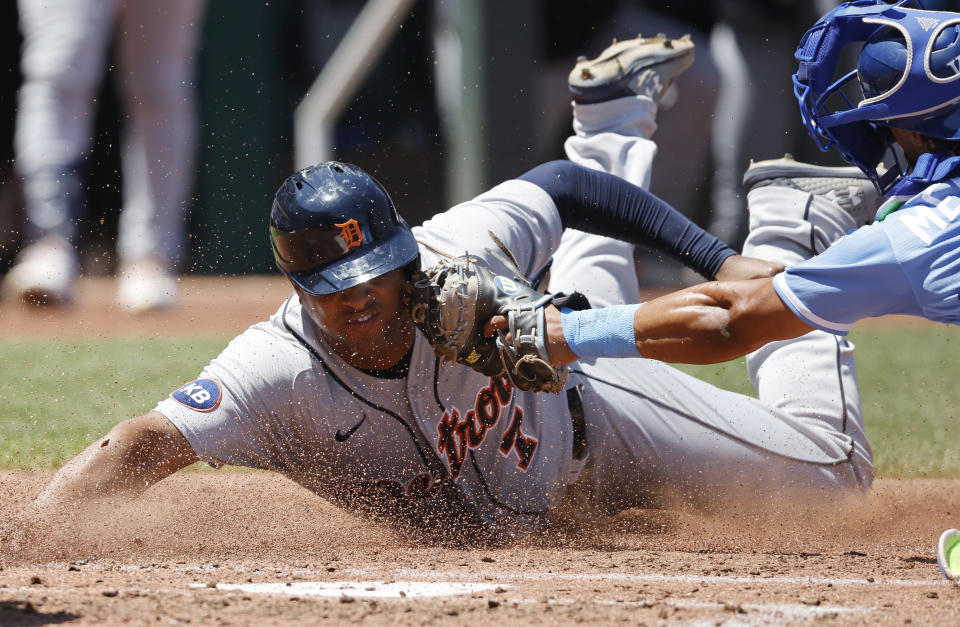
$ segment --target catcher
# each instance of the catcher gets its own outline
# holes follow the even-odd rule
[[[567,496],[586,495],[581,506],[598,515],[679,502],[708,506],[789,493],[821,499],[864,492],[872,480],[871,453],[864,435],[851,351],[844,354],[840,375],[833,364],[834,344],[820,360],[824,337],[806,338],[769,350],[762,364],[766,379],[792,386],[793,394],[784,398],[778,386],[760,386],[760,400],[724,391],[657,362],[639,358],[574,362],[568,372],[545,367],[529,349],[541,341],[545,305],[561,292],[570,296],[565,304],[603,306],[634,302],[640,297],[631,255],[634,243],[659,246],[708,277],[729,280],[773,275],[781,266],[740,256],[645,191],[656,147],[650,138],[660,95],[692,61],[691,41],[659,37],[620,42],[593,60],[581,61],[571,74],[575,134],[565,143],[569,161],[548,163],[409,229],[382,186],[361,169],[333,161],[295,173],[280,187],[270,212],[270,240],[277,263],[295,290],[270,319],[243,332],[192,381],[175,390],[147,414],[121,423],[60,470],[33,505],[41,511],[74,510],[77,502],[103,496],[133,496],[194,461],[271,469],[342,506],[429,530],[431,537],[468,532],[496,538],[536,529]],[[517,341],[477,333],[489,312],[506,313]],[[553,259],[546,297],[526,286],[527,278],[539,276]],[[796,363],[797,347],[807,348],[804,363]]]

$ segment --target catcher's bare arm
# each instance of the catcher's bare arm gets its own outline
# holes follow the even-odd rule
[[[568,343],[569,329],[565,332],[564,323],[570,324],[571,319],[552,307],[546,310],[546,345],[550,363],[557,365],[567,364],[581,357],[623,356],[637,355],[672,363],[706,364],[727,361],[747,354],[769,342],[797,337],[813,330],[784,305],[777,295],[769,278],[752,280],[704,283],[657,298],[640,306],[620,306],[586,312],[587,317],[609,312],[615,316],[591,319],[597,326],[596,335],[605,336],[607,341],[573,348]],[[618,315],[632,320],[632,347],[624,346],[609,319]],[[485,326],[488,334],[507,329],[503,319],[495,317]]]
[[[769,342],[796,337],[813,330],[784,305],[773,288],[770,278],[741,281],[703,283],[653,300],[637,308],[633,316],[634,342],[639,355],[668,362],[701,364],[722,362],[742,356]],[[575,359],[563,337],[563,330],[556,327],[557,314],[553,326],[548,326],[549,343],[551,362],[566,363]]]
[[[105,436],[96,441],[58,471],[50,483],[35,501],[33,507],[42,512],[54,512],[66,506],[74,506],[93,499],[114,497],[131,498],[140,494],[152,485],[173,473],[197,461],[196,455],[186,440],[168,419],[156,411],[119,423]]]
[[[796,337],[813,330],[784,305],[775,291],[771,278],[743,281],[703,283],[653,300],[638,308],[634,316],[634,328],[636,347],[641,355],[663,361],[689,363],[716,363],[740,357],[772,341]]]

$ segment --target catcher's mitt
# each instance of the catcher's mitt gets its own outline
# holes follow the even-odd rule
[[[448,258],[427,270],[414,284],[412,303],[412,316],[439,356],[459,362],[489,376],[506,375],[518,390],[546,391],[558,394],[562,391],[568,375],[567,367],[554,367],[549,363],[545,343],[545,321],[544,308],[553,301],[553,296],[538,293],[518,274],[513,279],[495,274],[483,261],[469,255],[462,257]],[[512,342],[506,342],[506,332],[499,331],[496,337],[483,337],[483,324],[497,313],[507,317]]]

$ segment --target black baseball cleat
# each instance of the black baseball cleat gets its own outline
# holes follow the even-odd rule
[[[859,226],[870,223],[883,199],[870,179],[858,167],[832,167],[815,165],[796,161],[788,154],[781,158],[751,162],[743,178],[744,191],[748,194],[754,189],[770,186],[789,188],[824,197],[834,202],[851,215]]]
[[[582,104],[598,103],[632,95],[641,95],[649,97],[658,103],[663,94],[680,74],[692,65],[694,58],[694,45],[688,34],[675,40],[662,35],[650,38],[639,37],[621,42],[615,42],[594,59],[580,58],[568,77],[568,85],[575,102]]]

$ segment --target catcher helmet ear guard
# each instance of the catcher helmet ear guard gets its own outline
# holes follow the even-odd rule
[[[382,185],[371,176],[356,166],[338,162],[326,162],[300,171],[287,178],[276,193],[269,218],[271,245],[277,266],[295,284],[310,294],[321,295],[344,290],[406,265],[418,257],[419,249],[409,226],[398,214],[392,201]]]
[[[859,0],[842,4],[825,15],[803,36],[795,55],[800,65],[793,77],[794,91],[799,103],[802,121],[822,151],[837,148],[846,161],[861,168],[884,193],[905,174],[905,165],[892,147],[893,139],[886,127],[906,129],[944,140],[960,140],[960,14],[907,8],[905,0],[889,5],[879,0]],[[839,67],[845,47],[858,42],[865,42],[859,54],[858,67],[848,70]],[[886,157],[887,171],[880,175],[877,168]]]

